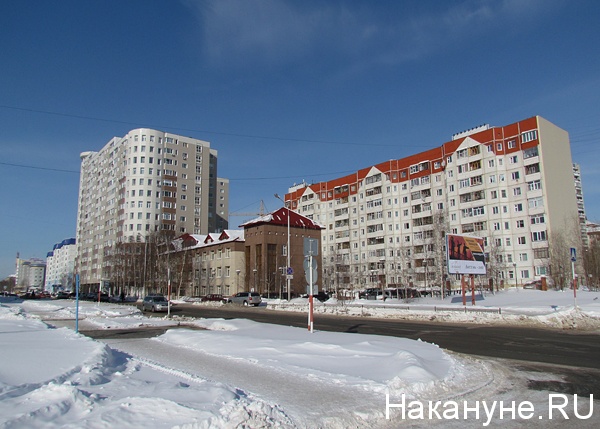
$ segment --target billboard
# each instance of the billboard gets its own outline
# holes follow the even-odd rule
[[[447,264],[449,274],[486,274],[485,256],[484,249],[484,242],[483,238],[462,235],[446,234]]]

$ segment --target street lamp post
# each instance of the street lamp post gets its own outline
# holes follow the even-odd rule
[[[288,297],[288,301],[292,300],[291,299],[291,284],[290,286],[291,280],[290,275],[288,271],[291,265],[290,259],[291,255],[290,242],[290,214],[289,209],[290,208],[286,207],[287,211],[287,243],[286,254],[287,258],[286,281],[287,291]],[[274,194],[275,198],[276,198],[283,202],[285,207],[285,202],[278,194]]]
[[[516,262],[513,262],[514,273],[515,277],[515,289],[518,290],[517,281],[518,283],[518,278],[516,266],[517,265]]]
[[[258,270],[255,268],[254,270],[253,268],[254,278],[254,286],[253,284],[254,288],[254,291],[256,291],[257,287],[256,281],[257,273]]]
[[[236,271],[237,278],[236,276],[236,293],[239,292],[239,276],[241,271],[242,270],[238,269]]]

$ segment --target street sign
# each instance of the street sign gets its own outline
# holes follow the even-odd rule
[[[318,239],[309,238],[305,237],[303,243],[303,248],[304,246],[303,252],[304,256],[310,256],[308,255],[317,256],[319,253],[319,243]]]
[[[316,284],[318,280],[318,269],[317,271],[318,266],[316,258],[312,258],[312,268],[311,265],[311,260],[310,262],[311,257],[309,256],[310,257],[305,257],[303,264],[304,268],[305,276],[307,282],[310,283],[311,273],[312,270],[312,278],[313,284]]]
[[[570,250],[571,260],[572,262],[576,262],[576,248],[571,248]]]
[[[287,270],[287,275],[293,275],[293,269],[292,267],[288,267]]]

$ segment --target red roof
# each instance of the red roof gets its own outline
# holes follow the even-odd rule
[[[266,224],[286,226],[288,225],[288,213],[289,215],[289,221],[290,227],[321,230],[325,228],[322,226],[317,224],[310,219],[284,207],[283,207],[271,213],[246,222],[239,226],[244,228],[262,225]]]

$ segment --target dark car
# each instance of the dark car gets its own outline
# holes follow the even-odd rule
[[[70,296],[69,292],[64,291],[60,291],[56,294],[55,299],[66,299],[70,298]]]
[[[201,298],[202,303],[203,302],[212,301],[222,301],[223,299],[223,295],[219,294],[209,294]]]

